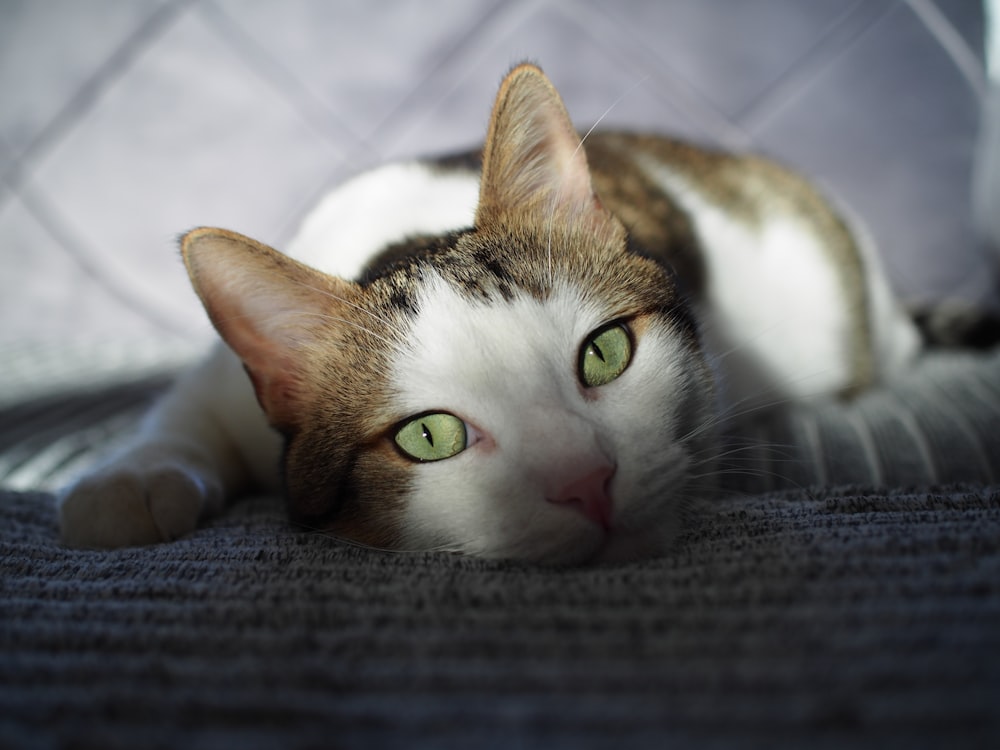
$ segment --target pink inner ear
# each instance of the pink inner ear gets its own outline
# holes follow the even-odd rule
[[[233,317],[225,327],[226,333],[223,337],[226,342],[242,361],[254,387],[260,405],[273,425],[280,427],[290,424],[294,413],[293,403],[297,401],[300,389],[300,364],[295,361],[294,353],[290,348],[259,334],[252,325],[241,322],[241,317]]]
[[[555,195],[555,202],[573,210],[589,210],[595,206],[595,198],[586,155],[578,135],[569,121],[559,102],[560,111],[552,115],[565,120],[558,134],[552,138],[551,152],[552,166],[552,185]]]
[[[294,402],[302,397],[308,353],[312,343],[328,332],[329,320],[344,316],[338,309],[356,292],[354,285],[318,272],[248,238],[224,230],[200,229],[188,234],[183,240],[182,251],[193,284],[218,332],[249,370],[259,400],[273,424],[286,425],[296,412]]]

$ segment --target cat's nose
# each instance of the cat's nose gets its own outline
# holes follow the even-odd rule
[[[555,491],[547,494],[546,499],[551,502],[572,507],[582,512],[584,516],[606,530],[610,529],[613,510],[613,504],[609,491],[610,482],[616,470],[614,465],[608,464],[592,470],[570,481]]]

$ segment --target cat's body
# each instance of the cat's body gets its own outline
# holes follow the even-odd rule
[[[661,138],[615,133],[592,135],[582,150],[554,89],[536,68],[521,65],[508,76],[498,96],[479,173],[475,157],[386,166],[346,183],[319,205],[287,252],[302,265],[250,240],[221,230],[195,230],[182,247],[195,287],[228,345],[180,382],[155,410],[131,449],[83,479],[64,496],[61,508],[63,539],[81,546],[114,546],[170,539],[193,529],[199,517],[253,485],[276,487],[283,441],[270,425],[285,435],[284,486],[295,521],[362,543],[397,549],[435,549],[554,562],[620,559],[663,552],[677,533],[686,507],[712,493],[718,424],[773,403],[851,395],[904,369],[921,348],[916,328],[898,309],[873,255],[820,196],[801,179],[768,161],[707,151]]]

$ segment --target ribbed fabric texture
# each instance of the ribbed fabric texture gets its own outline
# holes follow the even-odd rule
[[[48,496],[10,493],[1,497],[0,552],[0,746],[13,747],[607,747],[715,746],[720,747],[989,747],[1000,733],[1000,491],[955,488],[933,492],[795,491],[718,502],[663,559],[619,566],[556,570],[436,555],[388,554],[362,550],[290,528],[274,499],[250,499],[194,535],[173,544],[105,553],[64,550],[56,542],[53,504]]]
[[[931,352],[908,373],[890,387],[873,390],[848,403],[835,402],[797,407],[761,420],[727,437],[722,467],[723,487],[732,492],[758,492],[783,488],[856,484],[878,487],[914,487],[960,482],[997,483],[1000,479],[1000,351],[984,354],[968,352]]]

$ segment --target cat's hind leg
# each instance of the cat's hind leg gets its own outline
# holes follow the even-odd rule
[[[219,513],[227,500],[250,485],[266,483],[276,475],[280,448],[280,438],[269,428],[239,363],[229,350],[219,347],[205,362],[183,375],[146,417],[134,439],[125,448],[98,465],[59,495],[58,502],[61,539],[65,545],[86,548],[113,548],[169,541],[193,531],[202,517]]]

